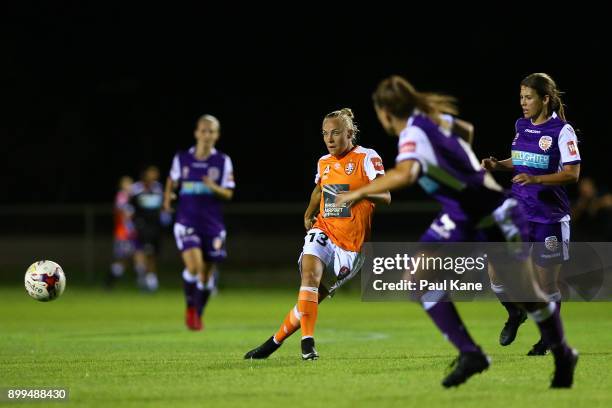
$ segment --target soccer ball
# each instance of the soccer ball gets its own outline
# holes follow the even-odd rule
[[[60,296],[64,291],[66,283],[65,275],[60,265],[52,261],[46,260],[34,262],[27,270],[25,274],[25,287],[28,294],[34,299],[45,302],[53,300]]]

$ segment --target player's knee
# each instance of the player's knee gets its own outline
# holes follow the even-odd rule
[[[313,276],[309,277],[304,277],[303,275],[301,283],[302,286],[314,287],[318,287],[320,283],[320,280]]]
[[[208,279],[212,274],[214,270],[214,265],[211,263],[206,263],[202,265],[201,272],[200,272],[203,278]]]
[[[324,266],[323,265],[319,258],[311,255],[305,255],[302,260],[301,267],[302,285],[313,286],[318,286],[320,282],[322,275]]]
[[[312,268],[308,268],[303,270],[302,271],[302,285],[318,287],[319,283],[320,283],[321,275],[316,269]]]
[[[539,280],[539,285],[543,292],[547,294],[551,294],[558,291],[557,281],[554,274],[548,273],[540,273]]]
[[[543,282],[541,286],[542,291],[549,297],[556,295],[559,291],[559,289],[555,281],[550,281],[548,282]]]
[[[195,271],[196,269],[196,274],[199,276],[204,276],[205,274],[205,267],[202,265],[197,265]]]
[[[190,275],[194,276],[197,276],[198,274],[198,270],[197,265],[193,264],[194,265],[186,265],[185,271],[186,270]]]

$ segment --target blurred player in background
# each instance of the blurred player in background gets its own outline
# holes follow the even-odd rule
[[[298,261],[301,277],[301,286],[299,291],[297,304],[289,311],[278,331],[260,346],[246,353],[245,359],[265,359],[280,347],[285,339],[301,327],[302,334],[301,347],[303,360],[313,360],[319,358],[315,348],[314,333],[318,312],[318,304],[326,297],[333,294],[336,289],[349,280],[360,270],[363,263],[363,256],[360,252],[363,242],[369,238],[373,213],[376,203],[389,203],[391,199],[389,192],[383,192],[362,197],[350,207],[348,205],[336,206],[335,199],[338,193],[353,190],[367,184],[384,173],[383,163],[379,155],[373,150],[356,145],[357,128],[352,111],[347,108],[329,113],[323,120],[322,133],[324,141],[329,153],[318,160],[315,184],[304,218],[304,224],[307,231],[302,252]],[[328,289],[320,283],[326,267],[333,272],[337,281]]]
[[[499,161],[493,157],[482,160],[482,166],[489,171],[514,171],[512,194],[519,201],[526,212],[529,230],[529,242],[533,242],[532,257],[542,290],[546,293],[550,301],[556,302],[556,313],[560,313],[561,297],[558,281],[562,263],[569,259],[570,221],[570,204],[564,185],[578,183],[581,161],[576,134],[571,125],[567,123],[560,91],[551,77],[543,73],[534,73],[522,80],[520,90],[520,102],[524,115],[516,122],[511,158]],[[500,344],[506,346],[514,341],[519,327],[527,318],[526,312],[507,299],[502,285],[492,276],[491,286],[508,312],[508,319],[500,334]],[[527,354],[531,356],[545,355],[549,348],[541,338]]]
[[[204,115],[198,119],[194,133],[196,145],[188,150],[177,152],[173,159],[169,177],[166,182],[163,208],[171,212],[171,201],[177,196],[173,193],[178,188],[178,201],[174,229],[177,246],[181,252],[185,267],[182,274],[187,307],[185,320],[187,327],[192,330],[201,330],[203,326],[202,320],[203,312],[211,293],[208,283],[218,263],[226,258],[225,242],[226,234],[222,212],[222,203],[232,199],[235,186],[232,163],[230,157],[214,148],[220,134],[220,123],[213,115]]]
[[[526,227],[518,201],[506,197],[502,189],[488,172],[482,169],[468,142],[473,132],[472,125],[453,117],[457,112],[454,97],[418,92],[407,80],[396,75],[381,81],[373,95],[374,105],[379,121],[388,133],[399,138],[396,166],[384,176],[357,190],[343,194],[337,199],[338,204],[356,201],[369,195],[409,186],[417,182],[442,205],[442,212],[421,238],[421,242],[437,243],[488,240],[494,242],[515,241],[525,237]],[[441,384],[446,387],[458,386],[474,374],[484,371],[490,364],[488,358],[470,336],[455,307],[444,291],[427,291],[421,298],[421,304],[434,323],[444,335],[460,352],[451,371]],[[545,302],[531,273],[529,258],[516,261],[522,268],[506,267],[513,279],[525,280],[524,289],[530,298],[542,299],[542,302],[524,304],[541,332],[542,336],[553,351],[556,370],[550,387],[571,387],[578,354],[565,343],[562,324],[554,302]],[[483,228],[480,223],[486,219],[491,220],[491,226]]]
[[[155,166],[148,166],[142,173],[141,180],[132,185],[130,203],[134,210],[133,221],[136,231],[134,262],[139,288],[148,291],[155,291],[158,287],[157,269],[156,258],[159,252],[161,234],[162,230],[162,216],[163,188],[159,181],[159,169]]]
[[[593,179],[589,177],[581,177],[578,187],[578,196],[572,208],[572,220],[579,234],[578,241],[597,241],[612,242],[612,193],[607,192],[605,185],[603,189],[598,187]]]
[[[133,208],[130,204],[130,193],[133,182],[132,178],[128,176],[123,176],[119,179],[118,186],[118,190],[115,196],[113,211],[114,224],[113,233],[114,238],[113,245],[113,261],[108,275],[106,281],[106,286],[111,289],[118,279],[124,274],[127,267],[132,261],[134,252],[134,246],[135,230],[132,220]]]

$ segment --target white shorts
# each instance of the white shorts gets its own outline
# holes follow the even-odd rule
[[[298,261],[301,274],[301,263],[303,255],[312,255],[318,257],[324,264],[327,270],[333,270],[337,280],[335,284],[329,289],[330,293],[338,288],[355,276],[359,271],[363,265],[365,258],[363,254],[358,252],[349,251],[339,247],[332,242],[324,232],[317,228],[309,229],[305,237],[303,249]]]

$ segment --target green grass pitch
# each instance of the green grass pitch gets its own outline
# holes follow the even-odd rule
[[[225,289],[209,303],[204,332],[189,332],[183,326],[183,299],[180,290],[164,290],[152,296],[122,289],[112,293],[69,286],[62,298],[50,303],[39,303],[29,298],[20,287],[0,288],[0,387],[68,387],[70,393],[69,402],[51,404],[57,406],[135,407],[140,406],[181,407],[362,407],[530,407],[612,407],[612,303],[571,303],[563,306],[568,339],[581,353],[573,390],[548,390],[553,365],[552,357],[526,357],[525,353],[537,339],[535,325],[527,321],[513,345],[503,348],[497,344],[498,333],[504,321],[504,310],[496,303],[461,303],[459,308],[472,334],[493,360],[491,368],[457,389],[445,390],[439,385],[447,366],[456,354],[417,305],[410,303],[362,303],[356,292],[343,292],[320,306],[316,337],[320,360],[304,362],[300,359],[299,336],[292,337],[267,361],[244,361],[243,354],[270,336],[295,302],[296,291]],[[0,402],[1,407],[27,405]]]

